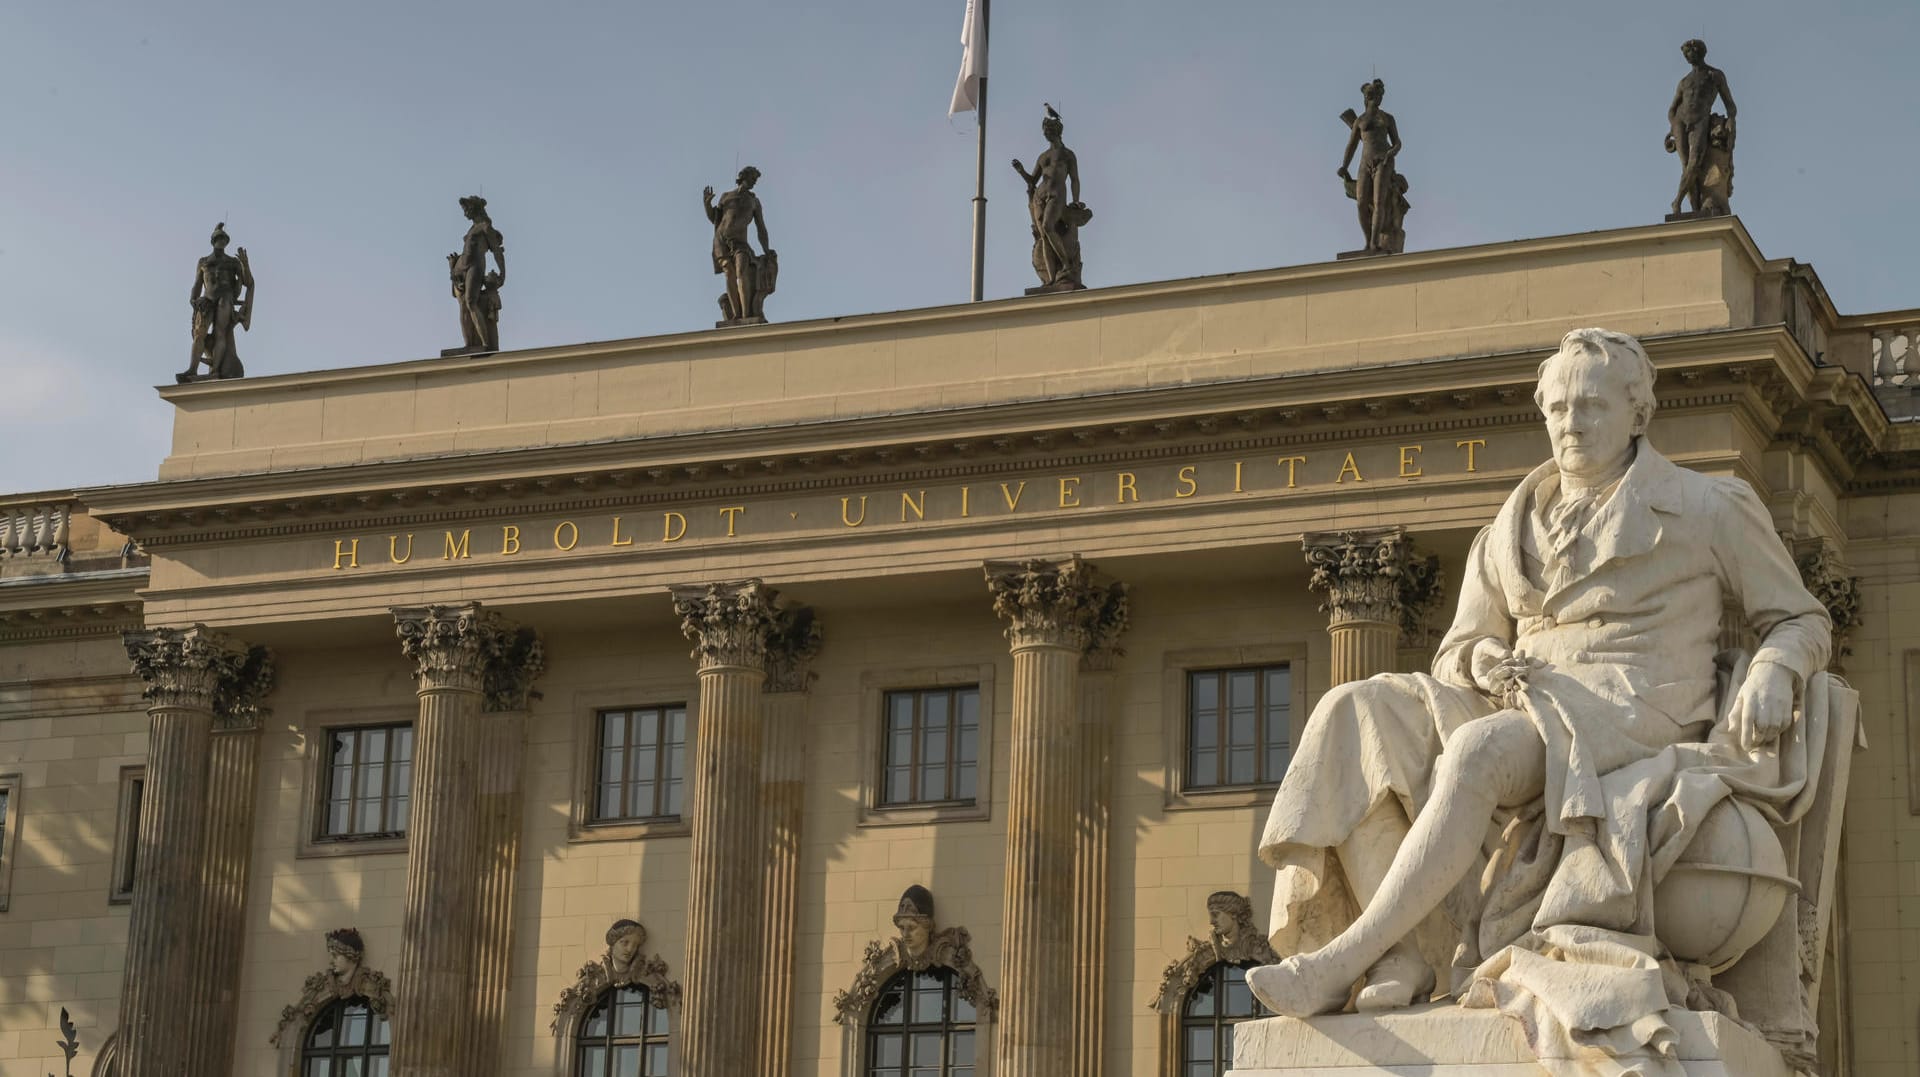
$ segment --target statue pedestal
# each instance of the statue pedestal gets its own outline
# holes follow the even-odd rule
[[[1714,218],[1729,215],[1728,213],[1703,210],[1690,210],[1677,213],[1669,213],[1664,216],[1664,222],[1669,223],[1684,221]]]
[[[1067,281],[1052,284],[1039,286],[1025,289],[1023,295],[1030,296],[1085,290],[1084,284]]]
[[[1446,1001],[1388,1014],[1343,1014],[1306,1019],[1268,1018],[1235,1026],[1234,1077],[1533,1077],[1548,1077],[1552,1072],[1536,1059],[1524,1039],[1519,1022],[1495,1010],[1469,1010]],[[1678,1054],[1687,1077],[1792,1077],[1793,1072],[1763,1037],[1720,1014],[1674,1010],[1666,1016],[1679,1037]]]
[[[441,357],[475,357],[495,354],[497,349],[480,346],[443,349],[440,353]]]
[[[1341,261],[1366,258],[1391,256],[1394,252],[1369,248],[1340,252],[1336,253],[1336,260]]]
[[[715,323],[715,328],[725,328],[768,324],[764,316],[751,316],[746,318],[730,319],[723,319]]]

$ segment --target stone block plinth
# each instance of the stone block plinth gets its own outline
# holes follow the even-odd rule
[[[1235,1029],[1234,1077],[1535,1077],[1552,1077],[1556,1070],[1537,1060],[1526,1042],[1519,1021],[1494,1010],[1471,1010],[1445,1002],[1400,1012],[1377,1015],[1344,1014],[1307,1019],[1273,1018],[1239,1024]],[[1758,1034],[1717,1013],[1673,1011],[1666,1015],[1678,1038],[1678,1054],[1687,1077],[1793,1077],[1777,1051]],[[1579,1072],[1564,1065],[1559,1073]]]

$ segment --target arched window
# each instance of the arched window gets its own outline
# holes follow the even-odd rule
[[[1245,1020],[1272,1016],[1253,996],[1246,982],[1246,969],[1256,966],[1257,962],[1221,963],[1214,964],[1196,984],[1185,1000],[1181,1028],[1181,1077],[1211,1077],[1231,1071],[1234,1025]]]
[[[317,1015],[309,1028],[302,1053],[301,1077],[387,1077],[389,1070],[390,1030],[387,1016],[371,1011],[366,998],[358,996],[333,1002]]]
[[[628,984],[605,991],[581,1021],[577,1035],[575,1077],[664,1077],[668,1072],[668,1010],[652,1005],[647,988]]]
[[[939,968],[922,971],[902,971],[889,980],[876,999],[867,1029],[865,1077],[974,1077],[977,1014],[974,1005],[956,991],[957,978],[950,969]]]

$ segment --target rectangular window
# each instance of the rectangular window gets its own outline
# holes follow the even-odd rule
[[[595,823],[679,817],[684,811],[687,710],[685,703],[651,707],[599,711],[598,716],[598,742],[593,819]]]
[[[915,804],[970,803],[977,801],[980,757],[980,689],[976,686],[889,691],[884,694],[884,726],[879,807]]]
[[[1189,671],[1185,789],[1193,789],[1278,784],[1290,759],[1290,711],[1292,692],[1290,665],[1284,663],[1257,667]]]
[[[144,790],[145,766],[133,766],[121,768],[115,844],[109,899],[111,903],[126,903],[132,900],[137,866],[138,841]]]
[[[414,732],[410,723],[325,730],[328,752],[324,768],[319,839],[333,841],[404,836],[408,827]]]

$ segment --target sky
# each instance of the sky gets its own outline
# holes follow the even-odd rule
[[[444,259],[465,232],[458,196],[481,192],[509,253],[501,336],[508,349],[706,329],[718,316],[701,187],[729,188],[739,166],[753,163],[782,277],[767,312],[776,322],[962,302],[968,294],[975,118],[949,116],[965,0],[787,0],[572,2],[105,3],[0,4],[0,491],[22,492],[152,480],[170,442],[171,409],[154,391],[188,363],[193,269],[218,221],[248,250],[259,287],[252,329],[238,343],[249,374],[277,374],[429,357],[461,341]],[[992,10],[986,296],[1014,296],[1033,282],[1021,183],[1007,161],[1038,154],[1043,100],[1062,110],[1094,219],[1082,232],[1087,284],[1108,285],[1316,262],[1360,244],[1355,215],[1335,174],[1361,83],[1378,74],[1405,143],[1399,168],[1410,179],[1409,251],[1658,222],[1672,196],[1679,165],[1660,148],[1684,38],[1704,36],[1740,107],[1734,206],[1766,254],[1813,263],[1843,313],[1920,306],[1920,215],[1911,204],[1920,157],[1912,50],[1920,35],[1920,3],[1643,0],[1351,4],[1316,0],[1000,0]]]

